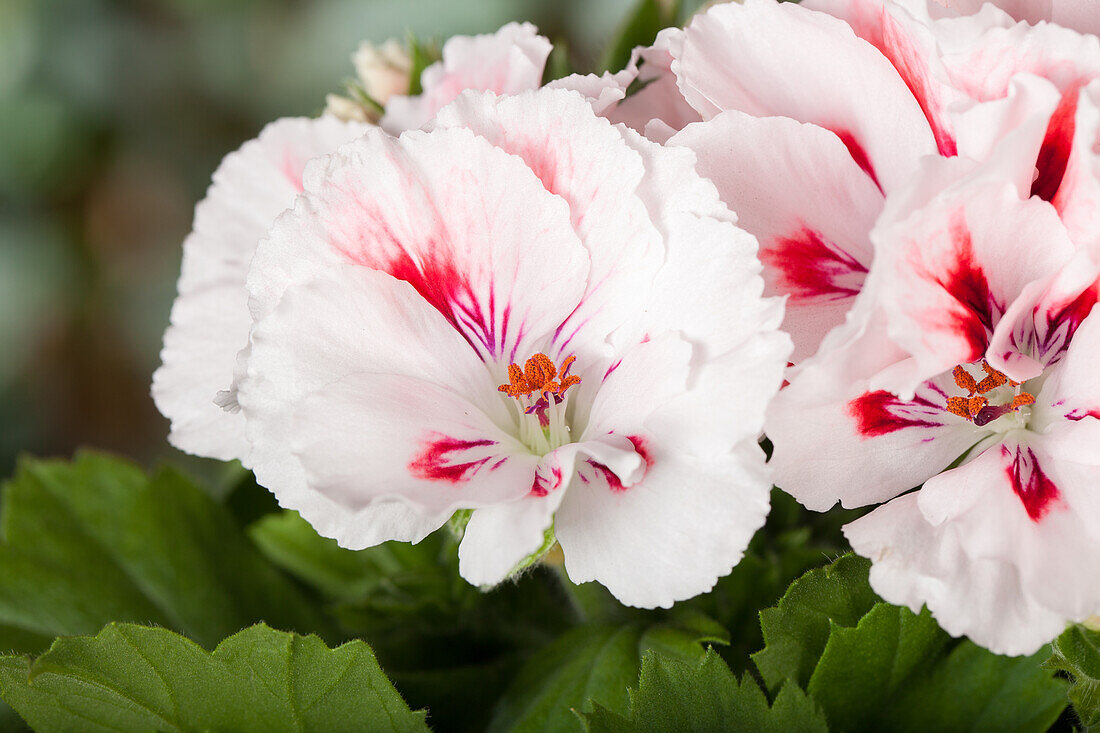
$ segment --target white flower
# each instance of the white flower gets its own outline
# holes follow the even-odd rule
[[[755,240],[737,228],[712,185],[695,174],[690,150],[663,148],[597,117],[581,95],[543,89],[510,97],[467,93],[439,114],[432,129],[391,137],[376,129],[306,168],[303,194],[258,247],[247,279],[253,323],[235,394],[248,445],[237,453],[279,500],[346,547],[359,548],[390,539],[418,540],[463,508],[472,510],[460,550],[460,570],[475,585],[496,584],[539,548],[552,527],[574,582],[598,580],[628,605],[664,606],[707,590],[736,564],[767,512],[770,483],[758,443],[766,403],[778,388],[791,343],[779,330],[781,301],[762,297]],[[161,403],[192,400],[196,411],[208,408],[212,393],[179,395],[162,386]],[[210,354],[209,371],[226,375],[234,368],[232,353]],[[204,337],[195,328],[180,338]]]

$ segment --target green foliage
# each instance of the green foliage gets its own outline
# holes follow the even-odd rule
[[[369,646],[358,640],[330,650],[317,636],[298,636],[257,624],[221,642],[212,654],[169,630],[126,624],[110,624],[97,635],[59,639],[37,659],[14,656],[0,658],[0,686],[5,698],[38,731],[101,730],[124,731],[168,730],[283,731],[427,731],[423,712],[411,712],[382,672]]]
[[[413,35],[409,34],[407,44],[411,61],[408,95],[413,96],[421,94],[423,90],[421,79],[421,75],[426,68],[441,59],[441,51],[435,44],[422,42]]]
[[[953,639],[938,627],[926,609],[919,614],[878,601],[867,581],[869,561],[849,554],[826,568],[812,571],[794,583],[776,607],[760,612],[766,647],[752,656],[769,691],[791,682],[804,688],[824,711],[832,729],[849,731],[906,730],[1043,731],[1057,719],[1066,704],[1064,685],[1039,667],[1039,657],[1012,658],[995,655],[967,641]]]
[[[690,661],[652,652],[645,653],[637,689],[630,693],[629,715],[619,715],[601,706],[583,715],[590,733],[637,733],[667,731],[713,731],[736,730],[782,733],[797,731],[808,733],[824,733],[828,730],[824,717],[808,696],[793,684],[784,685],[771,707],[758,684],[747,673],[739,683],[722,660],[713,650],[708,650],[702,662]]]
[[[631,623],[615,626],[585,625],[566,633],[531,657],[497,705],[489,731],[581,730],[582,726],[574,711],[591,712],[595,706],[614,711],[625,711],[629,704],[627,688],[637,681],[643,653],[660,648],[662,655],[677,659],[698,660],[704,656],[703,642],[724,642],[722,629],[691,614],[680,623],[672,621],[650,625]]]
[[[344,635],[364,637],[373,647],[388,674],[410,703],[431,710],[434,721],[447,721],[447,729],[484,731],[494,704],[518,670],[525,656],[545,645],[578,621],[578,614],[556,575],[539,566],[531,569],[515,580],[486,593],[469,585],[458,576],[454,534],[445,528],[416,545],[392,542],[358,552],[341,548],[332,540],[321,537],[294,512],[267,515],[249,529],[249,534],[269,560],[324,596]]]
[[[54,636],[93,633],[111,620],[150,623],[174,629],[207,646],[259,620],[303,632],[324,631],[324,619],[301,591],[259,555],[224,508],[174,470],[162,469],[150,477],[133,464],[104,455],[83,453],[72,462],[24,460],[3,490],[0,554],[0,649],[24,652],[39,652]]]
[[[1084,731],[1100,730],[1100,632],[1080,625],[1072,625],[1052,643],[1052,654],[1044,666],[1067,673],[1072,683],[1068,691],[1068,696],[1078,720]]]
[[[629,61],[633,49],[638,46],[648,46],[653,42],[658,32],[664,28],[675,25],[679,12],[679,0],[639,0],[602,54],[598,67],[597,72],[616,71],[624,68]]]

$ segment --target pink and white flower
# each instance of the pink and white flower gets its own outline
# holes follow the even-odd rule
[[[581,95],[560,89],[503,97],[468,92],[438,114],[431,129],[391,137],[377,129],[306,167],[302,194],[257,249],[246,281],[253,324],[235,387],[222,403],[238,407],[247,448],[238,454],[280,501],[346,547],[361,548],[391,539],[417,541],[462,510],[471,510],[459,551],[461,575],[478,586],[499,583],[541,548],[552,530],[574,582],[599,581],[626,604],[660,607],[707,590],[736,564],[767,512],[770,483],[758,441],[767,402],[778,388],[790,348],[778,299],[763,297],[755,239],[738,228],[712,185],[695,173],[691,151],[658,146],[630,130],[599,118]],[[234,368],[229,354],[215,357],[222,375]]]
[[[774,444],[775,481],[811,509],[825,510],[838,500],[847,507],[889,502],[844,529],[855,550],[873,559],[872,585],[885,599],[917,609],[927,604],[943,628],[1003,654],[1030,653],[1059,633],[1067,621],[1081,620],[1100,611],[1100,586],[1093,572],[1100,557],[1100,506],[1093,495],[1100,478],[1100,403],[1091,365],[1100,351],[1100,313],[1090,316],[1100,288],[1100,265],[1090,248],[1076,246],[1055,207],[1037,197],[1022,199],[1016,182],[995,178],[990,165],[974,167],[935,193],[901,196],[875,228],[876,263],[846,325],[830,334],[819,353],[805,363],[770,408],[766,431]],[[964,161],[932,160],[913,188],[951,179]]]

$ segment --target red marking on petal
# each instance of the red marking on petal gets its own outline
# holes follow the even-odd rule
[[[1075,409],[1065,414],[1065,418],[1074,421],[1079,421],[1089,417],[1100,419],[1100,409],[1087,410],[1081,409]]]
[[[474,460],[462,461],[462,453],[474,448],[480,448],[496,445],[496,441],[488,440],[467,441],[444,436],[439,436],[424,442],[422,451],[407,465],[410,473],[418,478],[445,482],[454,484],[469,481],[477,471],[489,461],[491,457],[487,456]],[[499,467],[499,463],[492,468]]]
[[[1100,295],[1100,283],[1095,283],[1071,300],[1047,311],[1045,315],[1046,322],[1045,337],[1042,343],[1036,344],[1039,353],[1045,356],[1055,348],[1059,352],[1065,351],[1079,326],[1089,316],[1097,302]],[[1033,312],[1037,318],[1039,306]]]
[[[952,133],[947,127],[945,110],[928,64],[926,54],[914,46],[908,33],[883,9],[883,40],[880,49],[889,59],[918,103],[928,122],[935,138],[940,156],[951,157],[957,155],[957,145]]]
[[[848,403],[847,410],[850,416],[854,418],[859,434],[866,438],[883,436],[904,429],[917,427],[922,428],[940,427],[943,423],[936,417],[944,412],[944,408],[918,395],[913,401],[905,401],[893,394],[882,390],[865,393]]]
[[[619,493],[627,490],[627,487],[623,486],[618,476],[609,468],[605,465],[601,463],[589,460],[588,463],[592,468],[601,474],[612,492]]]
[[[854,161],[872,180],[881,192],[883,190],[872,164],[865,150],[849,130],[832,130],[840,139],[846,147]]]
[[[1017,446],[1014,457],[1007,446],[1002,445],[1002,454],[1006,460],[1011,460],[1011,464],[1006,467],[1006,472],[1015,492],[1020,499],[1032,521],[1038,522],[1060,502],[1060,492],[1058,488],[1042,470],[1034,453],[1030,448],[1026,448],[1026,452]]]
[[[777,274],[778,286],[794,298],[818,298],[838,299],[854,297],[860,291],[867,269],[863,264],[815,231],[804,227],[790,236],[779,238],[769,247],[761,251],[760,257],[764,264],[772,268]]]
[[[1064,177],[1072,149],[1075,132],[1076,113],[1079,95],[1080,84],[1072,84],[1065,92],[1050,119],[1046,133],[1036,161],[1037,175],[1031,190],[1031,194],[1049,202],[1053,202]]]
[[[642,458],[646,466],[647,471],[652,467],[654,460],[651,452],[648,446],[648,439],[643,436],[635,435],[631,435],[626,438],[633,444],[635,452]]]
[[[490,290],[487,303],[480,301],[463,268],[450,258],[451,249],[445,241],[405,241],[388,226],[385,212],[365,208],[355,218],[348,238],[355,244],[339,249],[351,262],[380,270],[408,283],[431,305],[483,356],[499,356],[503,349],[511,313],[506,306],[502,315],[501,333],[497,333],[495,293]]]
[[[964,213],[961,209],[955,215],[950,226],[950,235],[955,249],[944,272],[930,275],[961,307],[953,308],[943,316],[953,330],[969,344],[971,350],[960,361],[975,361],[984,355],[994,326],[994,311],[998,314],[1002,311],[991,292],[987,277],[975,257],[969,229]]]

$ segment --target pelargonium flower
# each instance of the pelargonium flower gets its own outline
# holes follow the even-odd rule
[[[1075,245],[1053,205],[1037,197],[1022,198],[1017,182],[996,177],[996,161],[955,176],[963,161],[931,160],[914,188],[942,186],[898,198],[875,229],[876,263],[846,325],[830,334],[818,355],[808,360],[770,408],[766,431],[776,447],[772,458],[777,484],[812,509],[825,510],[838,500],[848,507],[888,502],[844,529],[855,551],[872,558],[871,584],[885,599],[917,609],[926,604],[943,627],[1002,654],[1031,653],[1058,634],[1068,621],[1082,620],[1100,611],[1100,585],[1094,571],[1100,558],[1100,509],[1094,493],[1100,478],[1100,394],[1092,365],[1100,351],[1100,312],[1092,312],[1100,289],[1100,263],[1091,247]]]
[[[306,167],[302,194],[257,249],[246,281],[253,323],[234,386],[219,401],[243,420],[247,448],[240,456],[285,507],[296,509],[322,533],[353,549],[392,539],[417,541],[464,509],[469,515],[459,552],[461,574],[479,586],[502,581],[556,536],[574,582],[598,580],[628,605],[663,606],[707,590],[736,564],[767,512],[770,483],[758,443],[766,403],[778,388],[790,347],[778,299],[762,297],[755,239],[738,228],[712,185],[695,173],[691,151],[663,148],[596,116],[582,95],[549,89],[508,97],[467,93],[439,113],[430,129],[392,137],[377,129]],[[234,360],[218,357],[218,369],[232,370]]]

